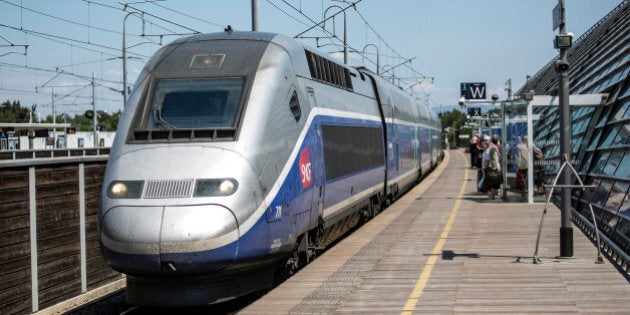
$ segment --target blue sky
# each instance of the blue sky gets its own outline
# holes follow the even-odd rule
[[[192,32],[219,32],[229,23],[236,30],[251,30],[251,0],[218,1],[168,0],[151,3],[138,0],[121,1],[103,0],[0,0],[0,100],[20,100],[26,107],[37,103],[39,115],[49,115],[52,111],[53,89],[57,113],[67,113],[72,116],[91,108],[92,98],[91,75],[96,78],[95,94],[97,110],[115,111],[122,108],[122,66],[121,57],[123,18],[134,9],[144,11],[144,33],[152,36],[141,37],[143,26],[136,14],[127,19],[128,81],[132,83],[150,55],[166,43]],[[436,109],[458,103],[460,82],[486,82],[489,94],[496,93],[505,98],[505,80],[511,77],[513,90],[517,90],[525,81],[526,75],[532,75],[558,54],[551,41],[558,32],[552,30],[552,10],[557,0],[363,0],[347,11],[348,43],[353,49],[362,50],[368,44],[378,45],[382,67],[390,68],[412,58],[412,68],[401,66],[394,70],[400,85]],[[323,12],[329,8],[327,17],[338,10],[335,6],[346,7],[346,2],[329,0],[259,0],[260,8],[259,25],[261,31],[282,33],[294,37],[323,19]],[[622,0],[566,0],[566,29],[577,38],[619,4]],[[334,20],[335,33],[340,40],[320,39],[321,50],[342,59],[340,45],[344,20],[340,16]],[[349,63],[375,69],[375,49],[368,47],[366,60],[357,54],[351,54]],[[325,36],[321,30],[315,29],[305,33],[303,37]],[[300,39],[313,47],[317,45],[313,38]],[[327,31],[333,32],[332,20],[327,23]],[[122,12],[123,2],[130,5]],[[22,45],[28,45],[26,56]]]

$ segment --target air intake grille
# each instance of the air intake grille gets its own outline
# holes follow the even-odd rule
[[[192,196],[192,191],[194,180],[192,179],[188,179],[184,180],[147,180],[147,187],[145,192],[144,197],[149,199],[154,198],[186,198]]]
[[[311,74],[311,77],[318,80],[324,81],[338,87],[353,90],[351,77],[351,75],[348,69],[326,58],[306,50],[305,51],[307,60]]]

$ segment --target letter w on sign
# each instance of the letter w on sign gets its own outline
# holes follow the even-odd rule
[[[486,82],[476,82],[474,83],[460,83],[460,96],[462,96],[466,99],[486,99]]]

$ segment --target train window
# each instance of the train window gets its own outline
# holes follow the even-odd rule
[[[152,119],[149,119],[147,129],[176,129],[180,128],[187,129],[230,127],[234,126],[245,78],[207,78],[205,79],[168,79],[158,80],[153,95],[151,105]]]
[[[301,117],[301,110],[298,98],[297,92],[295,90],[289,102],[289,106],[294,118],[296,122],[300,122],[299,121]]]
[[[326,167],[325,170],[326,180],[331,181],[364,170],[372,169],[384,165],[383,136],[383,131],[381,127],[322,125],[323,154]]]

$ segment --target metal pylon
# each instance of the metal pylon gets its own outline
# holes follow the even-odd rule
[[[595,228],[595,234],[597,245],[597,259],[595,263],[604,263],[601,252],[601,248],[598,228],[591,202],[591,189],[598,187],[594,185],[585,185],[576,171],[571,164],[568,158],[568,155],[563,155],[564,162],[561,166],[559,171],[551,185],[542,185],[545,189],[547,198],[540,223],[536,243],[535,252],[533,258],[533,264],[543,263],[538,256],[538,252],[541,235],[545,216],[547,212],[552,194],[553,188],[581,188],[586,193],[587,197],[593,224]],[[578,180],[581,185],[557,185],[558,180],[563,171],[567,165]]]

